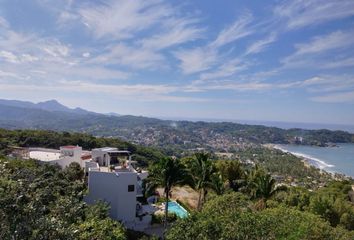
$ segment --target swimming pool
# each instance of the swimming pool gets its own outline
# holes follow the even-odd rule
[[[179,204],[178,203],[173,201],[174,202],[168,202],[168,212],[170,212],[175,213],[178,217],[183,218],[184,218],[188,217],[188,213],[186,209],[185,209]]]

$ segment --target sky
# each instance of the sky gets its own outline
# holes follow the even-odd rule
[[[70,107],[81,107],[92,111],[172,118],[225,119],[234,120],[238,119],[262,121],[308,122],[342,124],[354,124],[354,0],[291,0],[287,1],[201,0],[89,0],[0,0],[0,98],[32,101],[36,102],[54,99]]]

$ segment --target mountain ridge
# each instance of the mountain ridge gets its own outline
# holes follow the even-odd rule
[[[0,104],[2,105],[16,107],[28,108],[35,109],[39,109],[51,112],[64,112],[80,114],[94,114],[94,112],[91,112],[87,110],[78,107],[76,108],[70,108],[58,102],[57,100],[53,99],[36,103],[30,102],[31,101],[10,100],[0,99]]]
[[[212,151],[222,151],[220,152],[236,151],[245,144],[263,144],[267,143],[280,144],[294,143],[308,145],[326,146],[329,143],[349,143],[354,142],[354,134],[343,131],[332,131],[324,129],[320,130],[311,130],[295,128],[289,129],[285,129],[260,125],[254,125],[226,122],[211,122],[197,121],[199,122],[165,120],[140,116],[125,115],[115,116],[90,112],[82,114],[71,111],[50,111],[39,108],[25,107],[32,104],[25,103],[19,107],[19,103],[15,102],[12,106],[0,104],[0,128],[13,129],[38,129],[87,133],[97,136],[120,138],[120,139],[147,146],[154,146],[166,149],[172,154],[176,152],[193,151],[193,149],[202,148]],[[51,102],[47,106],[54,106],[49,109],[59,110],[59,106],[55,102]]]

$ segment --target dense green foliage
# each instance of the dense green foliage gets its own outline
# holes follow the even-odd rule
[[[61,239],[65,240],[76,239],[125,239],[125,231],[121,224],[110,219],[107,214],[108,209],[106,205],[102,204],[88,206],[82,201],[85,188],[82,170],[76,164],[72,164],[67,168],[62,170],[57,166],[53,166],[45,164],[41,164],[33,160],[14,160],[0,158],[0,239]]]
[[[318,216],[308,212],[302,212],[297,210],[282,207],[270,208],[260,211],[255,210],[252,202],[243,195],[239,193],[231,193],[209,200],[205,205],[201,213],[196,213],[188,219],[179,219],[168,232],[166,238],[171,240],[176,239],[231,239],[235,240],[252,239],[283,239],[304,240],[308,239],[315,240],[331,239],[335,240],[339,239],[348,240],[354,238],[354,232],[350,232],[340,228],[333,228],[325,221]]]
[[[132,159],[137,161],[142,166],[147,166],[150,161],[153,162],[163,157],[162,153],[150,147],[146,147],[132,144],[128,142],[120,140],[116,138],[109,138],[97,137],[87,134],[80,133],[58,132],[42,130],[10,130],[0,129],[0,152],[7,153],[9,152],[11,146],[29,147],[41,147],[58,149],[60,146],[69,145],[78,145],[85,149],[90,150],[94,148],[110,146],[131,151],[133,155]]]
[[[347,181],[340,182],[334,182],[330,183],[325,187],[314,192],[310,192],[302,188],[290,188],[287,194],[279,193],[275,196],[274,200],[283,205],[293,207],[302,211],[308,211],[318,215],[329,222],[333,227],[340,226],[349,230],[354,230],[354,204],[353,206],[354,199],[351,194],[352,192],[351,183]]]
[[[276,186],[276,181],[262,168],[258,165],[249,169],[245,169],[238,163],[231,161],[219,161],[211,164],[215,165],[228,190],[224,191],[228,194],[220,194],[214,190],[217,195],[209,197],[200,213],[194,213],[190,218],[177,221],[167,233],[167,239],[300,239],[352,239],[354,235],[354,222],[354,206],[352,202],[350,181],[333,182],[317,191],[312,192],[307,190],[299,191],[299,188]],[[183,161],[187,168],[193,166],[192,162],[195,161],[197,166],[201,165],[197,158],[188,158]],[[207,190],[213,190],[212,185],[206,185]],[[198,177],[198,172],[189,171]],[[238,186],[233,187],[232,182]],[[235,193],[231,191],[240,191]]]
[[[319,169],[309,165],[305,166],[301,159],[291,154],[285,153],[279,150],[274,149],[270,149],[263,147],[252,147],[254,148],[249,148],[238,151],[237,155],[239,160],[243,162],[250,160],[256,164],[258,164],[264,168],[273,175],[277,175],[282,177],[284,182],[294,182],[305,187],[309,188],[318,187],[319,184],[323,184],[329,181],[333,177],[328,173],[324,172],[320,172]]]
[[[85,134],[36,130],[16,130],[12,131],[0,129],[0,152],[7,155],[12,146],[57,148],[62,145],[80,145],[87,149],[105,146],[124,148],[133,152],[136,160],[140,157],[143,164],[151,163],[147,187],[163,186],[165,193],[165,200],[168,201],[172,186],[179,184],[189,184],[202,194],[204,203],[199,212],[192,213],[188,219],[178,219],[166,233],[166,239],[313,239],[354,239],[354,195],[351,186],[354,182],[346,181],[330,182],[329,174],[322,174],[316,169],[304,166],[298,158],[280,151],[257,147],[239,150],[237,160],[211,160],[207,154],[200,154],[182,159],[174,158],[166,158],[159,152],[153,149],[138,146],[113,138],[99,138]],[[131,231],[127,232],[120,223],[112,220],[107,216],[108,206],[102,203],[87,207],[83,200],[86,189],[83,178],[84,174],[76,163],[64,169],[30,160],[19,160],[0,157],[0,239],[122,239],[139,235]],[[284,182],[295,182],[305,187],[279,187],[273,178],[274,174],[284,176]],[[246,164],[248,159],[257,165]],[[318,189],[320,183],[325,186]]]

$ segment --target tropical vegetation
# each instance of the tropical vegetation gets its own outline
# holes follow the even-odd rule
[[[130,149],[136,157],[145,158],[140,167],[149,166],[150,175],[145,185],[147,194],[152,193],[157,186],[162,187],[164,191],[165,213],[162,221],[166,228],[165,239],[313,239],[354,239],[354,204],[353,180],[334,181],[330,176],[311,168],[304,167],[300,160],[290,155],[264,148],[245,149],[238,152],[238,160],[217,160],[213,154],[199,153],[184,158],[168,157],[156,150],[135,145],[116,139],[95,137],[85,134],[31,130],[0,130],[0,150],[3,155],[0,160],[0,239],[136,239],[138,235],[126,229],[120,223],[108,218],[108,205],[102,202],[89,206],[84,203],[83,197],[87,191],[83,172],[76,163],[64,169],[35,161],[5,157],[15,146],[32,147],[46,147],[57,148],[61,145],[78,144],[88,149],[107,145]],[[178,220],[168,224],[168,220],[176,220],[168,216],[168,205],[173,187],[180,185],[189,185],[196,191],[199,197],[198,205],[188,218]],[[306,182],[295,187],[285,181],[279,181],[273,177],[282,173],[286,178],[294,177],[288,171],[296,176],[299,183]],[[245,160],[251,160],[254,164],[244,164]],[[309,184],[315,180],[323,185]],[[291,170],[298,166],[300,170]],[[150,237],[142,236],[144,240]],[[161,222],[160,218],[154,222]]]

